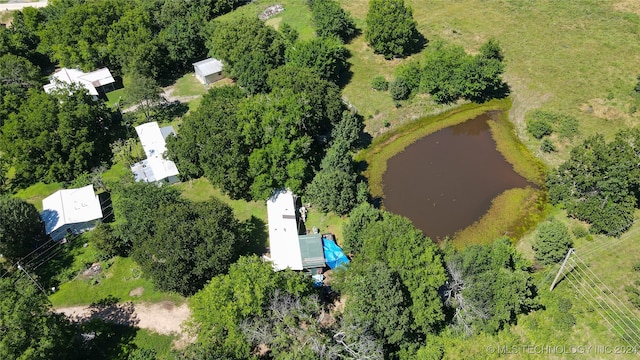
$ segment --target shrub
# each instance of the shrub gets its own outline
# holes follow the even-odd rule
[[[540,148],[544,153],[549,153],[557,151],[557,149],[553,143],[548,138],[544,138],[542,142]]]
[[[377,76],[372,79],[371,85],[374,90],[383,91],[387,91],[389,86],[389,84],[383,76]]]
[[[394,100],[406,100],[410,94],[410,90],[405,80],[401,77],[397,77],[396,79],[389,84],[389,90],[391,95]]]
[[[636,262],[632,267],[632,270],[636,272],[640,272],[640,262]]]
[[[575,226],[574,226],[572,230],[573,234],[576,238],[581,238],[586,237],[590,234],[589,233],[585,226],[579,224]]]
[[[527,130],[534,138],[539,139],[543,138],[545,136],[552,134],[553,130],[551,123],[546,119],[540,119],[534,118],[527,120]]]

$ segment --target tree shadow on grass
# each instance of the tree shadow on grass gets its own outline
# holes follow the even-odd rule
[[[245,225],[247,230],[247,241],[243,245],[240,251],[239,255],[247,255],[252,254],[261,255],[265,253],[267,248],[268,236],[266,229],[266,223],[262,220],[252,215],[251,218],[245,221]]]

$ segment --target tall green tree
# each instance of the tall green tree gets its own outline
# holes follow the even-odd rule
[[[230,267],[228,274],[216,276],[200,291],[190,299],[190,308],[199,327],[197,346],[206,349],[217,349],[218,354],[223,353],[226,358],[235,359],[249,359],[252,348],[241,328],[243,321],[251,317],[266,315],[268,311],[267,307],[274,294],[277,290],[294,295],[303,296],[311,292],[311,283],[300,274],[287,270],[279,272],[274,272],[270,264],[255,256],[242,257]],[[205,353],[210,351],[200,350]]]
[[[308,0],[312,13],[312,17],[316,30],[316,34],[320,37],[338,37],[344,42],[348,41],[356,34],[357,30],[354,22],[349,13],[343,10],[338,2],[334,0]]]
[[[156,219],[155,214],[159,209],[173,205],[185,203],[180,197],[179,191],[172,187],[159,187],[154,184],[142,182],[137,182],[129,184],[123,185],[115,187],[112,196],[114,215],[118,221],[115,225],[114,234],[122,240],[124,249],[129,249],[140,246],[147,238],[155,236],[157,229]]]
[[[638,201],[640,185],[640,170],[638,166],[640,135],[640,129],[629,129],[618,133],[613,141],[608,144],[601,135],[588,138],[583,143],[572,150],[569,159],[548,175],[549,200],[554,204],[561,204],[566,208],[569,215],[591,223],[591,232],[618,236],[628,229],[633,222],[633,213]]]
[[[373,263],[356,263],[348,269],[349,274],[344,274],[343,278],[339,277],[336,287],[346,299],[344,314],[344,322],[358,327],[369,328],[376,337],[383,340],[387,356],[398,351],[402,343],[410,343],[413,339],[411,325],[412,321],[410,309],[411,299],[398,274],[390,269],[387,265],[381,262]]]
[[[481,331],[494,333],[502,329],[508,324],[515,323],[517,315],[534,309],[537,305],[535,298],[536,291],[531,278],[531,266],[515,249],[508,238],[501,238],[488,245],[472,245],[461,251],[448,254],[446,258],[446,262],[449,278],[445,292],[445,304],[454,310],[453,321],[455,326],[464,334],[468,336]]]
[[[367,14],[365,34],[366,39],[375,52],[384,55],[388,60],[395,56],[405,56],[411,53],[419,44],[420,36],[416,28],[416,23],[413,18],[412,9],[404,4],[404,0],[371,0],[369,3],[369,10]]]
[[[0,127],[2,126],[10,114],[18,111],[21,104],[25,101],[28,90],[39,86],[41,82],[41,77],[40,70],[28,60],[25,58],[11,54],[0,55]]]
[[[552,265],[562,260],[573,243],[566,225],[554,219],[543,223],[539,225],[535,241],[533,245],[533,249],[535,252],[535,259],[545,265]]]
[[[224,273],[237,258],[245,240],[244,230],[227,205],[216,199],[211,199],[205,202],[179,202],[156,209],[154,216],[154,233],[134,247],[133,256],[140,265],[144,273],[149,276],[160,289],[179,292],[184,295],[190,295],[201,289],[211,277]]]
[[[161,102],[165,100],[163,96],[162,97],[163,91],[159,85],[152,77],[146,76],[137,72],[127,75],[127,83],[125,87],[124,98],[124,103],[128,105],[137,106],[142,112],[146,122],[151,121],[154,114],[154,110]]]
[[[254,17],[243,17],[228,21],[213,21],[208,30],[208,40],[206,44],[211,55],[223,61],[225,71],[229,76],[238,80],[238,85],[246,89],[251,93],[264,92],[268,91],[266,84],[267,75],[269,71],[284,63],[285,42],[281,34]]]
[[[338,39],[334,38],[317,38],[309,41],[299,41],[288,47],[285,53],[286,62],[294,67],[312,69],[322,79],[331,81],[338,83],[341,77],[348,68],[347,59],[349,55],[348,51]]]
[[[446,282],[446,274],[438,247],[419,230],[406,218],[386,212],[384,212],[381,220],[369,223],[362,232],[361,237],[363,239],[360,257],[355,260],[365,262],[381,261],[387,264],[390,269],[398,273],[411,298],[412,329],[423,334],[428,334],[436,330],[442,323],[444,319],[443,305],[437,290]]]
[[[196,178],[204,175],[213,183],[234,199],[243,198],[248,198],[250,179],[247,172],[248,164],[249,147],[244,142],[236,113],[240,102],[246,97],[246,93],[237,87],[226,86],[212,89],[203,96],[201,104],[197,110],[184,117],[183,123],[176,138],[168,138],[167,145],[169,158],[175,161],[183,177],[190,178]]]
[[[65,67],[74,68],[79,67],[86,71],[92,71],[101,66],[110,66],[115,64],[109,61],[108,36],[111,26],[115,24],[125,12],[133,7],[134,3],[121,0],[102,0],[104,1],[74,2],[71,6],[56,3],[50,11],[52,16],[40,33],[41,39],[40,48],[44,53],[48,54],[53,61]]]
[[[156,78],[164,71],[163,66],[165,63],[165,57],[160,46],[160,42],[156,32],[160,31],[154,25],[152,15],[148,9],[139,6],[131,9],[123,13],[121,17],[110,26],[107,35],[106,44],[111,63],[115,64],[126,73],[136,73],[144,75],[146,77]]]
[[[0,196],[0,253],[11,261],[16,260],[34,250],[37,244],[45,239],[45,231],[44,224],[37,210],[33,205],[15,197],[5,196]]]
[[[350,252],[354,254],[361,253],[364,241],[363,230],[371,224],[382,219],[382,212],[367,202],[362,202],[349,213],[349,220],[343,224],[344,248],[346,252]]]

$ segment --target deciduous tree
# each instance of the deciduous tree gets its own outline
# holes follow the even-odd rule
[[[0,253],[11,261],[16,260],[34,250],[37,244],[45,239],[45,231],[44,224],[37,210],[33,205],[15,197],[5,196],[0,196]]]
[[[419,39],[420,35],[417,31],[411,8],[405,5],[404,0],[371,0],[369,3],[369,10],[367,14],[366,21],[365,37],[375,52],[383,55],[388,59],[397,56],[405,56],[412,52],[419,43]]]
[[[550,220],[539,225],[538,230],[533,248],[535,252],[535,259],[546,265],[554,264],[563,259],[568,250],[572,245],[572,240],[566,225],[556,220]]]

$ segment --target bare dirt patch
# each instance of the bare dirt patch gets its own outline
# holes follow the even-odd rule
[[[82,306],[54,308],[54,312],[64,314],[72,320],[79,322],[86,322],[98,318],[108,322],[146,329],[165,335],[176,335],[180,336],[176,343],[181,342],[187,344],[193,340],[182,326],[190,316],[190,311],[187,304],[176,306],[173,302],[165,301],[158,303],[106,303],[89,306]]]
[[[588,102],[581,105],[580,108],[581,112],[589,113],[598,118],[606,120],[613,120],[626,119],[627,115],[621,110],[617,108],[611,104],[605,99],[600,98],[596,98],[588,101]]]
[[[613,4],[613,8],[618,11],[625,12],[633,13],[639,15],[640,15],[640,3],[636,0],[622,0]]]
[[[142,287],[137,287],[129,292],[129,296],[134,297],[141,297],[144,292],[144,288]]]

